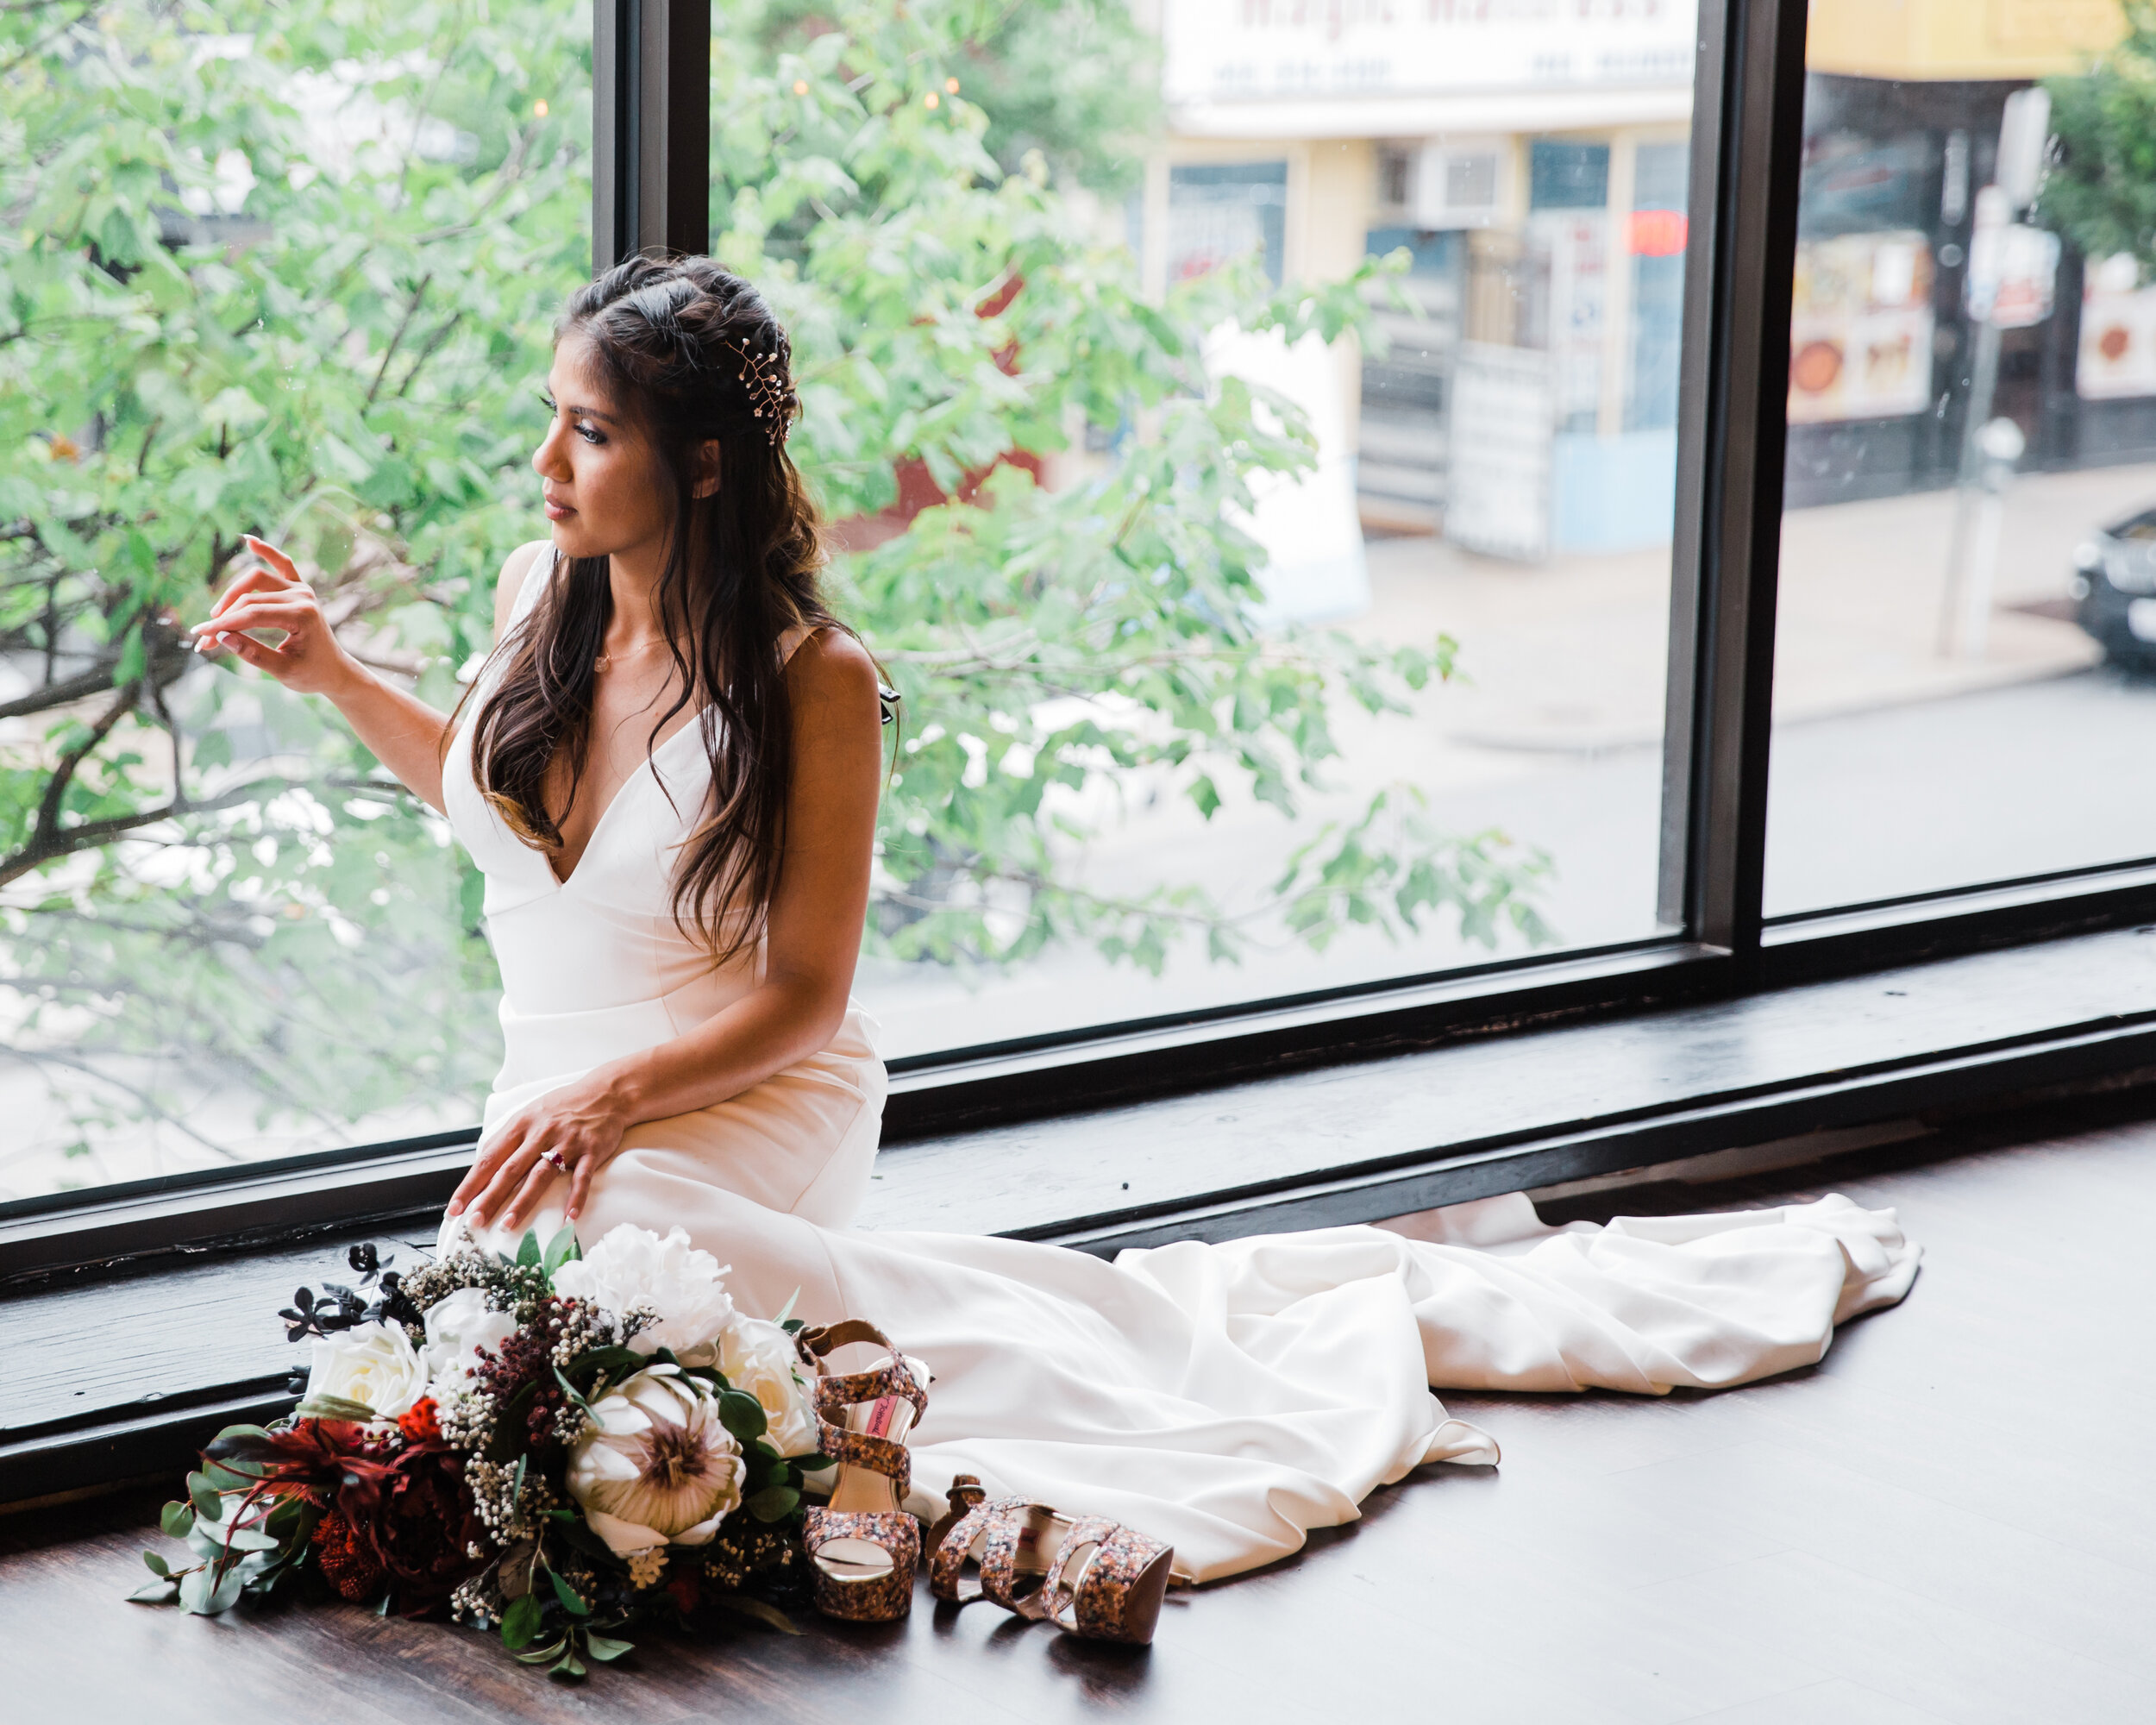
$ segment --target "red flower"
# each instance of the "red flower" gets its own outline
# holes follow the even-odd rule
[[[406,1438],[415,1443],[439,1440],[442,1435],[436,1417],[437,1405],[432,1397],[422,1397],[396,1422]]]
[[[323,1517],[313,1532],[312,1541],[318,1550],[317,1561],[323,1573],[341,1596],[354,1603],[373,1597],[379,1591],[384,1570],[350,1521],[334,1510]]]
[[[685,1615],[693,1614],[699,1602],[700,1593],[697,1577],[692,1573],[680,1573],[666,1584],[666,1590],[671,1596],[678,1609]]]

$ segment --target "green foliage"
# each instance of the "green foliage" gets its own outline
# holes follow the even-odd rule
[[[12,1050],[60,1079],[96,1071],[72,1101],[85,1129],[143,1114],[177,1116],[207,1092],[255,1101],[258,1118],[330,1128],[379,1108],[437,1104],[463,1118],[499,1056],[473,891],[442,825],[386,777],[329,712],[262,681],[212,670],[183,646],[249,529],[284,541],[310,561],[355,649],[453,700],[453,669],[487,643],[491,573],[532,527],[524,464],[544,417],[526,386],[545,368],[550,317],[588,267],[589,28],[577,0],[501,7],[442,0],[386,9],[359,0],[85,4],[0,11],[0,655],[13,678],[0,722],[0,862],[9,986],[21,1005]],[[385,143],[329,145],[306,129],[339,102],[378,116]],[[216,207],[219,158],[254,175],[236,210]]]
[[[2128,253],[2140,263],[2145,279],[2156,273],[2156,6],[2147,0],[2128,0],[2127,34],[2084,73],[2046,80],[2052,100],[2052,128],[2059,145],[2039,199],[2038,216],[2092,260]]]
[[[589,9],[581,0],[423,0],[389,9],[362,0],[61,0],[0,10],[0,883],[15,1053],[67,1086],[81,1134],[149,1114],[220,1151],[203,1099],[242,1097],[261,1121],[323,1128],[396,1106],[467,1115],[499,1055],[475,880],[444,831],[322,707],[192,657],[183,643],[252,530],[296,550],[354,649],[445,706],[490,631],[492,575],[511,547],[541,532],[530,469],[552,317],[588,267]],[[1093,238],[1098,206],[1056,182],[1114,188],[1154,110],[1146,41],[1114,0],[1018,7],[981,0],[864,0],[812,13],[789,0],[733,0],[713,62],[713,250],[766,287],[793,333],[805,412],[792,447],[837,520],[887,510],[912,462],[955,500],[834,568],[837,595],[902,690],[906,723],[881,825],[871,944],[904,959],[1012,961],[1074,940],[1156,969],[1186,934],[1232,959],[1257,919],[1319,945],[1350,924],[1405,932],[1455,913],[1470,938],[1538,937],[1532,869],[1497,838],[1448,838],[1383,799],[1302,846],[1267,905],[1232,908],[1183,881],[1120,900],[1087,891],[1079,862],[1134,784],[1185,796],[1206,816],[1241,798],[1294,815],[1338,756],[1332,714],[1341,699],[1382,713],[1452,668],[1452,644],[1378,654],[1341,637],[1261,630],[1263,552],[1244,529],[1257,485],[1308,469],[1313,442],[1292,405],[1205,370],[1203,338],[1221,323],[1330,341],[1364,323],[1363,293],[1386,267],[1325,290],[1272,292],[1250,267],[1143,298],[1127,248]],[[309,122],[366,111],[379,139],[327,147]]]

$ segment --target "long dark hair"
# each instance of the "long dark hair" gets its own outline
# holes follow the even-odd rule
[[[673,881],[673,915],[724,960],[758,939],[780,871],[793,758],[790,706],[777,643],[787,629],[835,626],[818,586],[824,554],[816,509],[783,442],[797,405],[787,336],[755,288],[705,256],[661,260],[635,257],[610,269],[573,297],[555,332],[586,339],[617,403],[649,436],[674,505],[657,611],[678,680],[674,703],[653,722],[647,752],[667,723],[693,700],[713,782],[709,803],[680,851]],[[559,824],[545,806],[545,779],[557,751],[567,756],[571,806],[586,767],[597,670],[612,610],[608,558],[573,558],[498,650],[507,656],[503,676],[473,721],[473,762],[479,791],[525,844],[554,851],[563,844]],[[719,486],[711,496],[695,497],[695,446],[715,438],[720,448]]]

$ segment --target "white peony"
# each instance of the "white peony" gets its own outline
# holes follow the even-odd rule
[[[620,1315],[640,1310],[655,1315],[630,1344],[638,1353],[649,1354],[667,1346],[686,1364],[705,1365],[713,1362],[716,1339],[734,1313],[721,1278],[731,1266],[720,1266],[711,1254],[693,1247],[685,1231],[677,1226],[663,1239],[650,1231],[625,1222],[611,1230],[585,1257],[563,1264],[553,1273],[552,1285],[557,1294],[586,1301]]]
[[[425,1310],[424,1320],[427,1340],[424,1354],[429,1379],[450,1389],[461,1389],[476,1372],[479,1364],[477,1350],[482,1346],[498,1356],[505,1341],[517,1332],[517,1324],[510,1314],[490,1309],[481,1289],[466,1287],[452,1293]]]
[[[780,1325],[737,1313],[719,1338],[718,1366],[732,1387],[756,1396],[768,1422],[764,1440],[780,1456],[788,1458],[814,1454],[818,1447],[818,1429],[810,1390],[796,1372],[794,1340]]]
[[[314,1340],[306,1396],[333,1396],[367,1407],[378,1420],[395,1420],[405,1413],[427,1392],[428,1370],[400,1325],[375,1321]]]
[[[704,1394],[673,1366],[661,1364],[642,1371],[591,1403],[595,1422],[572,1449],[567,1471],[567,1487],[610,1551],[624,1557],[669,1543],[693,1546],[711,1542],[724,1518],[738,1506],[746,1471],[736,1441],[720,1422],[715,1398]]]

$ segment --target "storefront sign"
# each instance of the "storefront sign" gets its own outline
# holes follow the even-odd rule
[[[1171,105],[1292,99],[1690,84],[1695,54],[1696,0],[1163,0],[1164,94]]]
[[[2156,288],[2140,285],[2140,266],[2129,254],[2089,264],[2085,274],[2076,380],[2077,393],[2085,400],[2156,396]]]
[[[1931,401],[1933,261],[1927,236],[1913,229],[1800,242],[1795,273],[1788,417],[1792,424],[1908,415],[1926,411]]]

